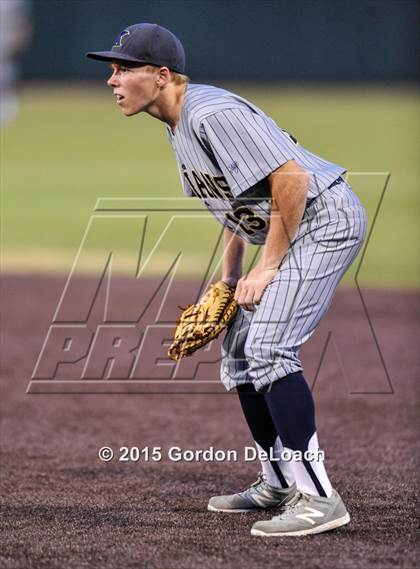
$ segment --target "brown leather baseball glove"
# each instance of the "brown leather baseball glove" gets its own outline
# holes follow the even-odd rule
[[[238,305],[234,299],[235,290],[221,280],[212,284],[198,303],[183,308],[174,333],[174,340],[168,351],[168,356],[173,360],[177,361],[184,357],[192,355],[196,351],[214,339],[225,329],[236,314],[238,310]]]

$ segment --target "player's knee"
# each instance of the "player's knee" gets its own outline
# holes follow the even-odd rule
[[[275,360],[275,356],[273,347],[266,343],[259,341],[254,338],[251,342],[247,340],[244,347],[244,354],[250,371],[252,371],[264,373],[265,368],[271,368]]]
[[[247,341],[244,348],[244,352],[248,367],[248,374],[250,379],[258,389],[266,388],[275,381],[287,375],[301,370],[302,366],[297,353],[293,348],[275,342],[259,341],[254,338]]]

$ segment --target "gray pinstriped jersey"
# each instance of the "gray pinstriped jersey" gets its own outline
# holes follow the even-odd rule
[[[252,383],[257,391],[264,393],[278,380],[303,369],[299,354],[300,348],[313,333],[329,306],[340,279],[360,250],[366,230],[366,218],[361,203],[341,176],[346,169],[322,159],[300,146],[294,138],[280,128],[258,108],[238,96],[218,88],[202,85],[189,85],[179,124],[174,134],[169,128],[168,135],[175,152],[185,194],[200,198],[212,214],[223,224],[251,243],[260,244],[265,242],[271,210],[271,196],[267,176],[292,158],[311,174],[307,206],[294,241],[279,265],[279,270],[267,285],[254,312],[240,308],[225,336],[222,349],[221,379],[227,389],[231,390],[241,384]],[[326,496],[331,487],[322,462],[314,461],[279,462],[274,478],[281,474],[286,486],[296,480],[301,491],[316,494],[322,489]],[[318,448],[315,432],[307,444]],[[290,423],[287,428],[292,432],[295,426]],[[278,438],[280,445],[285,443]]]
[[[307,201],[314,199],[344,172],[344,168],[323,159],[305,149],[290,134],[283,130],[257,107],[244,99],[230,92],[213,86],[190,84],[187,89],[180,121],[174,134],[168,126],[168,136],[174,150],[185,195],[199,197],[210,212],[224,225],[251,243],[264,244],[267,235],[271,209],[270,190],[266,177],[292,158],[311,175]]]

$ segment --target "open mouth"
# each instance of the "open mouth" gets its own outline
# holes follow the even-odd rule
[[[124,96],[117,94],[116,95],[117,103],[120,103],[124,98]]]

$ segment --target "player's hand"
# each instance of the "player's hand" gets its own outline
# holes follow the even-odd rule
[[[269,269],[262,269],[257,266],[244,276],[238,281],[235,293],[235,299],[240,306],[245,310],[254,311],[260,302],[265,289],[270,282],[271,282],[278,270],[277,268]]]

